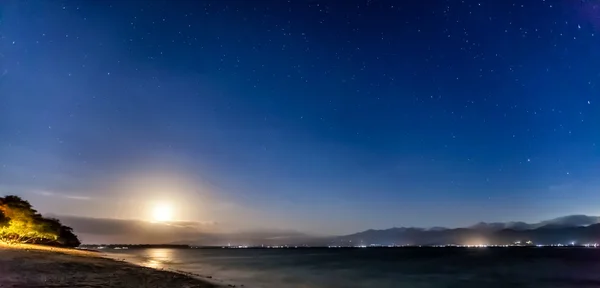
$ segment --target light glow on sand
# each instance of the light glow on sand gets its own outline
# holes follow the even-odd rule
[[[159,222],[167,222],[173,220],[172,210],[171,206],[165,203],[161,203],[154,206],[152,216],[154,221]]]

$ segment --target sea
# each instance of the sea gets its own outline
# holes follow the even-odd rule
[[[445,288],[544,287],[600,287],[600,248],[447,248],[337,248],[267,249],[144,249],[110,250],[109,257],[153,268],[192,273],[199,277],[228,286],[255,288],[291,287],[296,288],[361,288],[365,287],[388,288]]]

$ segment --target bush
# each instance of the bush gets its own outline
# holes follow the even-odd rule
[[[20,243],[41,244],[57,246],[76,247],[80,245],[80,241],[73,232],[72,228],[62,225],[58,219],[49,218],[45,218],[35,210],[29,202],[20,198],[19,196],[12,196],[0,197],[0,241],[8,243]]]

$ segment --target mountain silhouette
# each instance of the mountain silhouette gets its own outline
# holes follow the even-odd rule
[[[574,242],[579,243],[600,243],[600,217],[596,216],[576,215],[572,215],[530,224],[524,222],[490,223],[481,222],[466,228],[445,229],[438,227],[434,229],[408,228],[394,228],[382,230],[369,230],[349,235],[337,237],[334,245],[372,245],[376,244],[383,245],[436,245],[451,244],[468,245],[487,244],[504,245],[520,241],[524,242],[531,241],[537,244],[566,244]]]

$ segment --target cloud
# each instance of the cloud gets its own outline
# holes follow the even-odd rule
[[[213,227],[217,225],[217,222],[211,221],[202,222],[188,221],[170,221],[172,222],[167,222],[163,224],[181,228],[198,229],[205,229],[212,226]]]
[[[73,228],[84,244],[154,244],[177,243],[200,245],[225,245],[229,244],[236,245],[278,245],[282,243],[290,243],[305,244],[312,240],[313,236],[293,231],[261,229],[259,230],[231,232],[226,233],[220,223],[211,222],[178,221],[159,223],[129,219],[93,218],[87,217],[60,215],[44,215],[50,217],[60,219],[62,223]]]
[[[190,239],[201,239],[209,234],[217,232],[217,223],[213,222],[176,221],[172,222],[158,223],[139,220],[102,218],[96,218],[62,215],[45,215],[47,216],[60,219],[62,223],[73,228],[75,232],[81,239],[83,243],[118,243],[122,244],[135,243],[145,243],[149,244],[168,243]]]
[[[36,193],[36,194],[44,196],[48,196],[48,197],[56,195],[54,193],[46,191],[39,191],[34,193]]]
[[[47,191],[37,191],[33,193],[43,196],[52,197],[59,197],[68,199],[77,200],[87,201],[92,199],[91,197],[79,195],[74,195],[58,193]]]
[[[91,197],[83,196],[66,195],[62,195],[62,197],[69,199],[78,200],[91,200]]]

